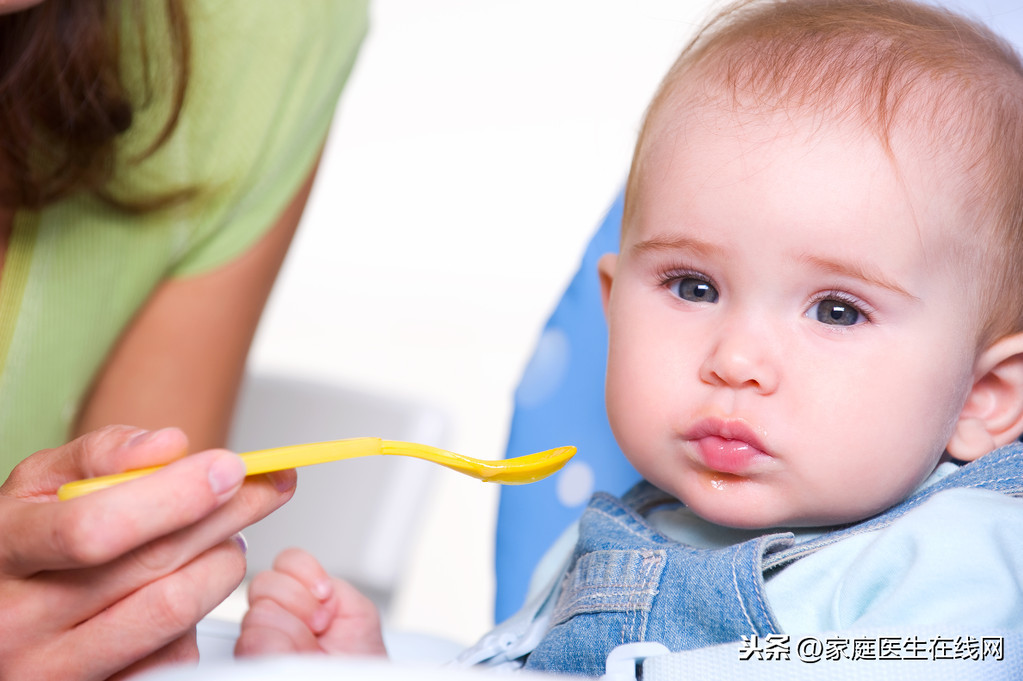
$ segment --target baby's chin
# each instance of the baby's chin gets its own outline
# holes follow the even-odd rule
[[[830,494],[801,494],[791,485],[778,485],[776,480],[755,476],[742,476],[712,471],[703,471],[694,476],[677,477],[652,483],[676,497],[692,512],[706,521],[724,527],[740,530],[757,531],[810,528],[826,528],[853,524],[877,515],[900,500],[897,491],[875,490],[875,494],[849,495],[837,490]]]
[[[724,527],[740,530],[777,530],[843,526],[864,520],[875,515],[877,511],[861,509],[849,510],[844,512],[833,509],[793,509],[763,501],[758,502],[754,500],[738,503],[716,503],[703,499],[688,500],[680,498],[689,510],[707,522]]]

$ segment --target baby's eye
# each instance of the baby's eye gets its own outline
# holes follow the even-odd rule
[[[694,302],[698,302],[715,303],[718,299],[718,293],[715,287],[706,280],[693,277],[680,277],[670,284],[672,292],[680,298],[687,301]]]
[[[824,324],[840,326],[852,326],[866,321],[866,317],[862,312],[849,302],[833,298],[826,298],[819,301],[812,306],[807,315]]]

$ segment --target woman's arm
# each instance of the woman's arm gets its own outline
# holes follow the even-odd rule
[[[237,392],[244,370],[247,353],[263,309],[304,208],[315,174],[315,167],[268,232],[246,253],[216,270],[192,277],[168,280],[161,285],[130,326],[112,352],[80,414],[76,430],[79,435],[109,424],[127,423],[152,429],[168,426],[180,427],[188,436],[192,451],[225,445]]]

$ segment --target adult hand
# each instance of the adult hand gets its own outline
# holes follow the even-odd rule
[[[220,449],[187,456],[187,439],[177,428],[148,432],[121,426],[102,428],[59,448],[39,452],[20,463],[0,490],[0,679],[101,679],[126,676],[158,664],[197,659],[194,625],[238,585],[246,572],[243,551],[233,535],[283,504],[294,493],[294,471],[244,480],[244,465],[236,455]],[[68,501],[56,501],[56,489],[67,481],[170,462],[174,464],[142,478]]]

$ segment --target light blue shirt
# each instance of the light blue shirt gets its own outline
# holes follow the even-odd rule
[[[817,551],[766,577],[767,600],[783,630],[794,636],[824,632],[853,632],[884,629],[896,630],[929,629],[942,623],[956,624],[957,630],[1023,630],[1023,500],[992,491],[962,488],[943,491],[883,529],[856,535]],[[745,541],[765,532],[722,527],[703,520],[684,507],[652,512],[647,519],[659,531],[677,541],[704,548],[717,548]],[[538,597],[561,572],[578,539],[578,525],[571,525],[541,559],[531,581],[529,602],[541,603]],[[534,618],[524,640],[535,639],[547,626],[549,612],[538,609],[533,613],[518,613],[514,619]],[[954,464],[942,464],[919,488],[930,486],[957,468]],[[813,528],[795,528],[797,543],[819,534]]]
[[[955,622],[963,629],[982,626],[1023,630],[1023,586],[1018,575],[1023,575],[1023,501],[988,490],[954,489],[937,494],[934,498],[885,529],[848,538],[801,559],[767,577],[765,591],[778,622],[787,633],[798,634]],[[661,532],[678,541],[704,548],[717,548],[745,541],[764,532],[729,529],[708,523],[684,508],[652,513],[648,521]],[[933,484],[957,468],[948,462],[938,467],[920,488]],[[817,535],[811,527],[792,530],[798,542]]]

